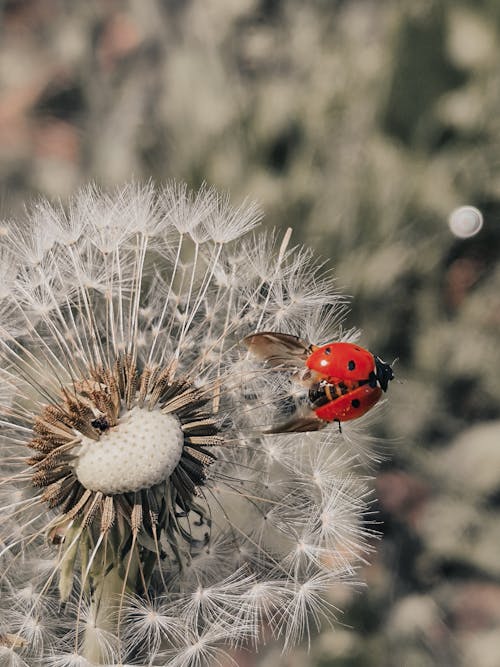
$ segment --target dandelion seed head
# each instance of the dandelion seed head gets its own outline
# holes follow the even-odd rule
[[[346,303],[310,251],[290,246],[290,235],[256,234],[262,212],[251,201],[235,204],[206,185],[195,193],[183,184],[170,183],[158,194],[152,186],[133,184],[105,194],[92,185],[76,194],[66,207],[39,201],[21,224],[11,221],[0,245],[0,621],[0,663],[33,667],[81,667],[97,663],[181,667],[204,666],[225,659],[225,647],[259,642],[265,630],[282,639],[286,649],[319,625],[321,616],[335,611],[323,600],[330,585],[352,578],[369,546],[363,515],[370,502],[365,484],[357,480],[356,429],[272,435],[263,432],[306,403],[307,392],[287,370],[276,370],[251,357],[241,341],[252,332],[278,330],[318,342],[356,336],[340,327]]]

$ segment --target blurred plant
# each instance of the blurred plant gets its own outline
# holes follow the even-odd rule
[[[0,659],[10,665],[168,664],[173,666],[206,665],[219,659],[224,646],[258,645],[269,632],[281,638],[286,651],[336,611],[328,596],[332,584],[352,580],[367,551],[370,530],[364,517],[370,493],[363,476],[355,475],[358,422],[340,434],[333,428],[309,434],[263,435],[261,431],[288,408],[292,386],[287,376],[250,359],[238,341],[257,329],[281,330],[319,341],[342,337],[340,324],[346,305],[307,249],[289,247],[289,231],[278,247],[274,235],[248,235],[262,216],[254,203],[233,207],[226,198],[205,187],[195,194],[174,183],[157,195],[152,187],[128,186],[109,196],[89,187],[72,198],[67,212],[42,200],[23,223],[7,223],[1,249],[3,270],[0,337],[1,536]]]

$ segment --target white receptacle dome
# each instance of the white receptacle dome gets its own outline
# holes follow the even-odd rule
[[[134,407],[120,418],[118,425],[103,433],[98,441],[82,436],[82,442],[75,465],[75,474],[84,487],[93,491],[99,491],[107,495],[137,491],[151,487],[167,479],[176,467],[181,457],[183,445],[183,435],[178,418],[170,414],[162,414],[160,410],[149,411],[138,407]]]

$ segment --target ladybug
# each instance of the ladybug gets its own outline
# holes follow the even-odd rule
[[[341,342],[332,342],[322,346],[312,345],[293,335],[274,332],[263,332],[247,336],[243,341],[251,353],[263,360],[268,367],[294,371],[293,378],[309,389],[309,405],[304,414],[294,415],[288,422],[266,431],[270,433],[297,432],[319,430],[334,421],[339,424],[360,417],[370,410],[379,400],[394,376],[391,366],[372,353],[356,344]]]

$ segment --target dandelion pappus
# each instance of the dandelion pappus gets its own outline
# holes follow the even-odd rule
[[[247,336],[243,341],[251,353],[264,361],[269,367],[286,370],[294,370],[293,379],[309,389],[309,404],[305,413],[295,415],[287,422],[271,429],[268,433],[299,432],[322,429],[332,421],[339,423],[362,417],[376,404],[387,389],[389,383],[394,377],[392,367],[377,356],[356,344],[343,342],[332,342],[322,346],[310,344],[295,336],[276,332],[263,332]]]

